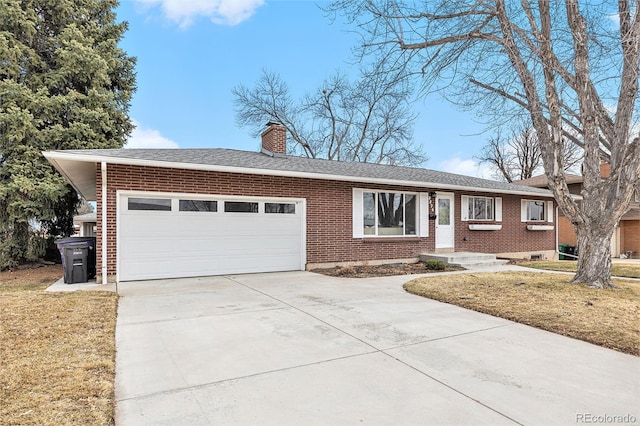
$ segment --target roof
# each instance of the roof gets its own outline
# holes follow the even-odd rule
[[[80,215],[77,215],[73,217],[73,221],[76,223],[92,222],[96,222],[97,220],[97,213],[95,212],[92,212],[84,214]]]
[[[513,182],[514,184],[540,188],[547,188],[548,184],[548,180],[547,176],[543,174],[526,179]],[[566,173],[565,176],[567,184],[581,183],[583,181],[583,177],[579,175],[570,174]]]
[[[225,149],[207,148],[209,149],[122,149],[50,151],[42,153],[87,200],[95,200],[96,194],[95,186],[97,165],[102,163],[214,171],[344,181],[422,187],[447,190],[461,190],[546,197],[553,197],[549,190],[420,168],[406,167],[378,164],[334,161],[291,156],[272,156],[265,153]]]

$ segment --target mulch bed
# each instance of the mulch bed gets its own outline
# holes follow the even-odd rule
[[[422,261],[415,263],[402,263],[379,265],[365,265],[341,266],[330,268],[315,269],[311,271],[329,276],[351,278],[362,278],[388,276],[418,274],[455,271],[464,270],[464,268],[452,266],[447,266],[445,270],[435,270],[427,269]]]

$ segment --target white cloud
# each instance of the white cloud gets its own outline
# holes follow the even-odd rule
[[[491,171],[488,166],[479,163],[470,159],[463,159],[459,157],[454,157],[449,159],[440,161],[438,169],[446,172],[464,175],[489,179],[491,175]]]
[[[132,132],[124,148],[179,148],[178,144],[175,142],[162,136],[158,130],[146,128],[139,123],[133,120],[133,124],[137,127]]]
[[[185,28],[191,24],[194,18],[199,16],[208,17],[213,22],[217,24],[236,25],[250,18],[254,13],[256,9],[264,4],[264,0],[134,0],[138,3],[148,8],[160,6],[166,18],[179,24],[180,27]]]

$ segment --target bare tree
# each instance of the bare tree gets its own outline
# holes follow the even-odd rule
[[[479,155],[475,156],[477,160],[490,166],[496,179],[511,182],[530,178],[543,172],[543,165],[542,154],[538,139],[534,129],[522,123],[511,129],[508,137],[503,136],[502,131],[498,130],[483,147]],[[571,172],[579,164],[582,158],[580,147],[572,143],[565,143],[563,165],[564,171]]]
[[[241,85],[234,88],[237,121],[240,126],[250,127],[254,136],[259,135],[267,121],[278,121],[288,130],[288,139],[294,143],[288,145],[288,153],[315,158],[352,162],[364,162],[409,165],[418,165],[427,161],[427,157],[419,146],[413,143],[413,126],[416,116],[411,110],[410,98],[411,92],[408,80],[399,72],[391,73],[381,72],[378,67],[363,72],[359,80],[352,83],[344,75],[337,73],[323,82],[320,88],[298,101],[294,101],[287,85],[279,75],[264,70],[254,89]]]
[[[448,97],[467,105],[480,106],[480,113],[491,114],[503,122],[512,118],[518,108],[529,117],[536,132],[549,185],[560,207],[576,228],[579,250],[578,270],[573,280],[599,288],[611,286],[610,240],[616,223],[627,209],[640,176],[640,136],[634,124],[638,117],[638,67],[640,36],[639,0],[607,0],[579,4],[578,0],[550,1],[505,0],[361,1],[337,0],[328,7],[327,11],[344,13],[358,29],[363,38],[362,53],[396,61],[423,76],[426,90],[443,89]],[[584,148],[582,200],[580,204],[571,197],[565,178],[563,156],[565,139]],[[611,165],[611,175],[605,179],[600,176],[600,159],[606,159]]]

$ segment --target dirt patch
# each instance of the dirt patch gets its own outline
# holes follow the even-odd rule
[[[63,277],[63,272],[62,265],[58,264],[53,265],[33,264],[29,264],[17,269],[4,271],[0,272],[0,292],[20,290],[39,290],[44,289],[59,279]]]
[[[402,263],[379,265],[365,265],[341,266],[330,268],[315,269],[310,272],[313,272],[335,277],[354,278],[362,278],[401,275],[420,274],[442,272],[447,272],[464,270],[464,268],[452,266],[446,266],[444,270],[427,269],[423,262],[415,263]]]

